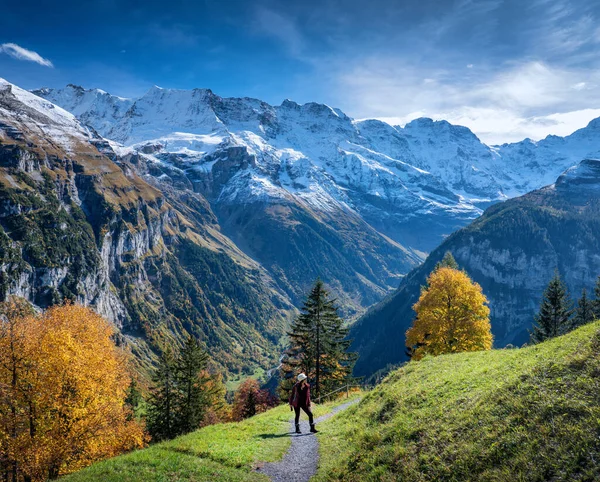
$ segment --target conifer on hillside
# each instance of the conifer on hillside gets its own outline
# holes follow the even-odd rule
[[[593,307],[593,300],[588,299],[585,287],[582,291],[581,298],[578,300],[578,304],[575,310],[572,322],[572,327],[573,329],[584,325],[594,320],[595,318]]]
[[[152,380],[153,384],[148,408],[147,427],[150,434],[155,441],[173,438],[178,435],[176,411],[178,403],[178,399],[179,393],[177,389],[176,360],[171,349],[167,348],[160,356],[157,367],[153,374]]]
[[[594,290],[594,299],[592,303],[592,307],[595,319],[600,319],[600,276],[598,276]]]
[[[147,427],[154,440],[166,440],[195,430],[206,424],[211,420],[218,421],[228,418],[224,404],[225,391],[220,377],[210,374],[207,369],[209,357],[195,337],[189,336],[177,355],[168,347],[161,356],[153,377],[152,393],[148,403]]]
[[[451,268],[457,270],[459,270],[459,266],[454,257],[450,251],[447,251],[444,256],[442,260],[437,263],[436,263],[435,267],[433,271],[435,271],[442,267]]]
[[[177,386],[181,393],[177,409],[178,428],[181,433],[187,433],[200,427],[206,411],[209,400],[205,391],[205,386],[208,380],[204,371],[207,365],[209,358],[208,354],[203,350],[196,338],[188,336],[182,349],[176,365]]]
[[[571,319],[573,312],[571,299],[570,300],[564,283],[557,270],[554,276],[547,286],[544,292],[539,312],[535,318],[535,323],[531,337],[531,343],[539,343],[545,340],[564,334],[569,331],[571,324]]]
[[[326,290],[322,281],[317,279],[302,308],[301,313],[293,323],[289,334],[290,346],[286,351],[282,360],[280,394],[284,399],[295,382],[295,376],[302,371],[314,382],[314,390],[316,397],[341,386],[351,380],[352,370],[357,358],[357,354],[347,352],[352,342],[347,339],[348,331],[338,313],[335,299],[330,298],[330,293]]]

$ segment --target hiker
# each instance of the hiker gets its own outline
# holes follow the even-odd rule
[[[313,416],[311,409],[310,390],[310,386],[307,380],[307,376],[303,373],[300,373],[297,378],[298,382],[293,386],[289,401],[290,406],[295,412],[295,426],[297,435],[301,433],[299,424],[300,412],[301,408],[308,416],[310,425],[310,432],[314,433],[318,432],[315,427]]]

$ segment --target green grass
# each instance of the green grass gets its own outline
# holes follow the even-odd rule
[[[225,383],[226,390],[229,392],[233,392],[236,391],[240,384],[245,380],[249,378],[253,378],[260,381],[267,371],[260,367],[256,367],[251,374],[240,374],[236,376],[230,376]]]
[[[267,481],[267,477],[252,469],[261,462],[270,462],[279,460],[291,444],[289,435],[291,412],[286,404],[238,423],[231,423],[209,426],[185,436],[141,450],[100,462],[80,471],[61,478],[65,482],[144,482],[207,481],[222,482]],[[315,417],[325,414],[338,404],[346,402],[345,398],[334,402],[314,406]]]
[[[396,370],[357,406],[321,425],[320,445],[321,459],[316,480],[371,481],[592,481],[600,479],[600,322],[595,322],[557,339],[525,348],[431,357]]]

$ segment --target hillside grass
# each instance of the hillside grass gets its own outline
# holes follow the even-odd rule
[[[321,425],[319,471],[314,480],[373,481],[409,480],[414,481],[600,481],[600,322],[594,322],[564,336],[537,345],[519,349],[507,349],[431,357],[396,370],[358,405]]]
[[[263,462],[272,462],[280,459],[290,446],[290,419],[293,415],[287,405],[283,405],[243,421],[209,426],[187,435],[118,457],[99,462],[83,470],[60,478],[65,482],[155,482],[204,481],[225,482],[266,481],[270,479],[253,469]],[[344,398],[327,404],[314,405],[313,410],[316,416],[324,415],[337,405],[348,401]]]

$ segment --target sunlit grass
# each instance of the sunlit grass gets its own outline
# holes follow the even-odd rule
[[[491,481],[600,480],[600,406],[600,323],[596,322],[567,335],[539,345],[524,348],[430,357],[395,371],[357,406],[321,425],[321,463],[316,480],[372,481],[381,480],[450,481]]]
[[[66,482],[89,482],[93,481],[120,482],[223,481],[264,481],[269,479],[252,469],[263,462],[279,461],[290,445],[291,440],[289,436],[291,413],[288,406],[280,406],[269,411],[238,423],[231,423],[209,426],[182,437],[122,456],[100,462],[86,469],[62,478]],[[334,402],[313,406],[316,417],[325,414],[335,406],[347,401],[343,398]]]

